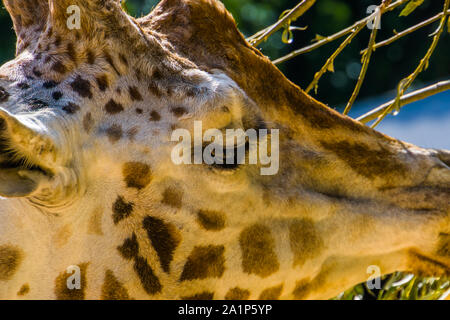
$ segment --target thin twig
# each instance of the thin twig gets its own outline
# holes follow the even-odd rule
[[[300,49],[294,51],[285,56],[284,56],[273,61],[274,64],[280,64],[293,58],[299,55],[307,53],[312,51],[326,44],[336,40],[350,33],[361,25],[366,25],[370,21],[374,20],[374,13],[373,15],[368,16],[363,19],[356,22],[352,25],[334,34],[316,42],[313,44]],[[394,3],[386,7],[381,11],[385,12],[390,11],[405,3],[410,0],[399,0]]]
[[[360,74],[357,81],[355,88],[347,104],[343,114],[347,115],[351,109],[359,93],[365,78],[372,54],[374,49],[373,47],[375,43],[377,33],[381,18],[382,12],[381,8],[379,6],[375,12],[375,19],[368,46],[368,50],[363,57],[364,60],[363,63]]]
[[[424,21],[405,30],[401,32],[396,33],[395,35],[390,38],[383,41],[375,44],[374,48],[375,50],[379,48],[390,44],[401,38],[422,28],[442,18],[443,12],[442,12]],[[363,50],[362,49],[361,54],[364,54],[367,50],[367,48]],[[450,15],[450,11],[447,11],[446,15]]]
[[[329,58],[321,69],[315,74],[314,78],[307,88],[305,93],[309,93],[314,87],[316,87],[320,79],[323,75],[329,68],[330,64],[333,64],[335,59],[345,48],[353,39],[364,27],[364,25],[361,25],[356,29],[343,41],[339,47]]]
[[[275,24],[263,30],[262,36],[260,32],[253,36],[247,39],[253,46],[257,46],[267,39],[273,34],[277,31],[285,26],[290,21],[294,21],[304,14],[317,0],[303,0],[286,15],[282,19],[278,20]]]
[[[405,78],[400,81],[397,90],[397,95],[393,103],[385,109],[383,113],[377,119],[371,127],[374,128],[391,112],[395,109],[399,110],[399,105],[401,97],[403,96],[405,92],[410,86],[421,72],[428,67],[429,61],[440,39],[440,37],[444,30],[446,24],[447,18],[447,12],[449,8],[450,4],[450,0],[445,0],[444,4],[443,13],[440,24],[438,28],[434,33],[433,41],[424,57],[420,62],[418,66],[411,75]]]
[[[413,92],[407,94],[401,97],[399,106],[402,107],[411,103],[425,99],[431,96],[445,91],[450,90],[450,80],[446,80],[437,83]],[[380,106],[357,118],[357,120],[363,123],[367,123],[375,119],[384,113],[386,109],[390,107],[395,101],[394,99]]]

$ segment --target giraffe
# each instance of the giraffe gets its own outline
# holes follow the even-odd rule
[[[399,271],[438,276],[450,274],[450,151],[424,149],[384,135],[330,109],[289,81],[266,57],[246,42],[221,2],[213,0],[164,0],[147,16],[137,19],[128,16],[116,0],[4,0],[18,38],[16,58],[0,67],[0,298],[7,299],[325,299],[369,278],[368,267],[377,265],[383,274]],[[174,144],[170,134],[178,128],[192,130],[194,121],[202,121],[203,129],[279,129],[279,172],[271,176],[260,175],[260,165],[176,165],[170,159]],[[80,11],[80,29],[67,27],[68,7],[75,5]],[[69,287],[69,279],[79,270],[79,287]]]

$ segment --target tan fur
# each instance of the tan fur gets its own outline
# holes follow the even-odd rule
[[[450,268],[449,243],[450,223],[450,171],[449,152],[423,149],[385,136],[336,112],[310,97],[289,81],[266,57],[248,44],[237,29],[234,20],[218,0],[164,0],[147,16],[136,20],[124,13],[116,0],[4,0],[5,5],[12,17],[18,38],[17,58],[0,67],[0,193],[7,198],[0,198],[0,298],[55,299],[325,299],[369,278],[368,267],[376,264],[383,274],[408,270],[431,275],[448,275]],[[175,165],[170,158],[176,143],[169,139],[174,129],[182,128],[193,134],[194,121],[202,121],[205,129],[280,130],[280,170],[273,176],[260,175],[261,165],[242,164],[230,169],[214,165]],[[82,10],[82,29],[68,30],[66,8],[73,3]],[[80,266],[82,289],[75,291],[67,289],[68,266]]]

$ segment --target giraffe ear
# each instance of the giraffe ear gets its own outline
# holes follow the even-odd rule
[[[48,0],[4,0],[5,6],[13,21],[15,31],[18,39],[17,43],[16,54],[20,54],[23,50],[34,42],[38,40],[40,33],[45,29],[48,15]]]
[[[21,197],[30,196],[40,189],[50,184],[51,176],[47,174],[42,164],[48,161],[50,155],[55,153],[55,147],[49,138],[46,138],[36,130],[26,125],[5,110],[0,107],[0,196],[5,197]],[[39,155],[39,160],[38,162],[35,155]]]

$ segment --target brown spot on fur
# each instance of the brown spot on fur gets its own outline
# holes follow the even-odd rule
[[[192,97],[190,98],[200,95],[201,90],[200,89],[193,87],[191,87],[186,89],[186,96],[188,97]]]
[[[52,65],[51,69],[56,72],[63,74],[67,72],[67,68],[62,62],[58,61],[57,61]]]
[[[145,258],[139,256],[135,258],[134,269],[138,276],[144,289],[147,293],[152,295],[158,293],[163,289],[158,279],[155,275],[152,269]]]
[[[87,53],[87,59],[88,63],[92,65],[93,64],[95,63],[96,57],[94,53],[90,50],[88,50]]]
[[[108,79],[106,75],[101,75],[96,78],[97,84],[100,90],[104,92],[109,86]]]
[[[75,50],[73,43],[69,42],[66,47],[66,51],[69,57],[72,61],[76,63],[77,58]]]
[[[53,81],[46,81],[45,83],[44,81],[43,87],[46,89],[50,89],[55,87],[59,84],[57,82]]]
[[[283,284],[281,284],[281,285],[269,288],[262,291],[258,299],[261,300],[278,300],[282,292],[283,286]]]
[[[124,243],[120,246],[117,248],[119,252],[125,259],[129,260],[133,259],[138,256],[139,252],[139,244],[138,244],[136,235],[133,232],[133,235],[129,238],[125,239]]]
[[[225,300],[248,300],[250,295],[250,291],[245,289],[242,289],[238,287],[237,287],[230,289],[225,296]]]
[[[54,45],[55,47],[59,47],[61,43],[62,39],[61,40],[61,35],[60,37],[59,35],[55,37]]]
[[[114,273],[110,270],[106,270],[105,275],[104,282],[101,289],[101,300],[130,300],[130,298],[127,290],[119,280],[115,277]]]
[[[30,288],[28,284],[24,284],[17,293],[18,296],[24,296],[28,294],[30,290]]]
[[[160,121],[161,117],[159,113],[155,111],[152,111],[150,115],[150,121]]]
[[[47,31],[47,37],[50,38],[52,37],[53,33],[53,28],[51,27],[49,27]]]
[[[143,100],[142,96],[139,91],[135,86],[130,86],[129,88],[129,92],[130,96],[133,101],[141,101]]]
[[[80,106],[71,102],[70,102],[62,108],[67,114],[74,114],[81,109]]]
[[[10,95],[9,94],[4,88],[0,86],[0,103],[2,103],[8,101]]]
[[[152,74],[152,78],[155,80],[161,80],[163,78],[163,74],[162,73],[159,69],[155,67]]]
[[[70,85],[74,91],[78,93],[81,97],[88,98],[92,99],[93,95],[91,91],[91,85],[89,81],[85,80],[80,76],[77,76],[77,77]]]
[[[360,143],[351,143],[346,141],[334,142],[320,141],[320,144],[326,149],[332,152],[349,166],[356,172],[361,175],[370,179],[372,179],[378,176],[384,176],[393,173],[404,176],[407,172],[407,168],[404,164],[397,160],[394,152],[380,146],[378,150],[373,150],[370,146]]]
[[[293,253],[293,266],[303,265],[307,260],[312,258],[320,254],[324,248],[324,244],[322,239],[318,233],[316,229],[312,220],[306,219],[303,219],[293,222],[289,228],[289,232],[290,246]]]
[[[240,245],[242,252],[242,263],[243,271],[249,274],[255,274],[263,278],[264,278],[274,273],[279,270],[279,263],[275,251],[275,241],[269,228],[262,225],[257,224],[246,228],[242,232],[239,238]]]
[[[127,66],[128,66],[128,61],[126,57],[122,54],[119,54],[119,58],[124,65]]]
[[[122,171],[127,187],[130,188],[135,188],[139,190],[144,188],[150,183],[152,178],[151,174],[152,174],[150,166],[146,164],[138,162],[128,162],[123,165]]]
[[[143,112],[144,111],[140,108],[136,108],[135,110],[137,114],[142,114]]]
[[[47,103],[42,101],[38,99],[32,99],[30,102],[31,110],[36,111],[36,110],[40,110],[48,107],[48,105]]]
[[[88,234],[97,235],[103,235],[102,226],[102,221],[103,211],[102,207],[97,207],[91,214],[88,224]]]
[[[18,84],[17,87],[23,90],[29,89],[30,87],[27,83],[23,82],[22,82]]]
[[[164,204],[168,205],[175,208],[181,208],[182,204],[182,202],[183,192],[180,190],[174,187],[167,187],[163,193],[163,198],[161,202]]]
[[[143,226],[146,231],[149,238],[151,242],[153,247],[157,253],[160,261],[161,266],[165,273],[170,273],[170,264],[173,259],[174,252],[180,242],[180,237],[175,227],[171,224],[167,224],[163,221],[159,219],[153,217],[147,216],[143,221]]]
[[[39,78],[40,77],[42,76],[42,72],[40,72],[35,66],[32,71],[35,76]]]
[[[0,281],[4,281],[9,280],[13,277],[21,263],[23,259],[23,254],[21,250],[15,247],[7,245],[2,245],[0,248]]]
[[[161,97],[162,95],[162,94],[157,84],[153,82],[150,82],[148,86],[148,88],[151,93],[157,97]]]
[[[67,224],[68,225],[64,225],[56,234],[53,240],[53,241],[58,248],[63,247],[69,240],[73,233],[72,230],[71,225]]]
[[[204,229],[214,231],[218,231],[222,230],[225,226],[225,216],[223,213],[214,211],[206,210],[199,210],[197,213],[197,221]]]
[[[125,240],[123,244],[117,248],[119,252],[125,259],[130,260],[134,260],[134,269],[139,278],[142,285],[145,291],[149,294],[155,294],[161,291],[162,287],[160,283],[158,278],[154,274],[153,270],[145,258],[139,256],[139,245],[135,233],[133,233],[132,237]]]
[[[113,218],[114,224],[118,223],[122,220],[126,218],[131,215],[132,211],[133,211],[134,203],[130,202],[125,202],[124,198],[122,196],[118,196],[118,197],[113,205]]]
[[[86,132],[87,133],[89,134],[91,130],[94,123],[94,121],[90,112],[89,112],[84,116],[83,121],[83,127]]]
[[[125,109],[123,107],[120,103],[116,103],[112,98],[105,106],[105,109],[107,113],[112,114],[116,114],[121,112]]]
[[[440,256],[450,258],[450,234],[442,233],[439,236],[439,241],[437,253]]]
[[[305,299],[311,290],[311,285],[309,280],[307,279],[302,279],[304,280],[297,281],[293,293],[294,298],[300,300]]]
[[[52,98],[57,101],[61,99],[63,97],[63,93],[59,91],[56,91],[52,93]]]
[[[183,281],[196,279],[217,278],[221,278],[225,270],[224,246],[216,246],[210,245],[208,246],[199,246],[195,247],[188,258],[183,270],[180,281]]]
[[[85,291],[87,286],[86,275],[87,268],[88,264],[84,263],[79,265],[80,271],[80,285],[81,283],[80,289],[69,289],[67,281],[75,273],[68,273],[64,270],[55,280],[55,286],[54,290],[56,297],[56,299],[61,300],[85,300]]]
[[[122,127],[119,125],[115,124],[106,130],[106,133],[108,137],[110,142],[114,144],[115,143],[119,141],[122,138],[123,134]]]
[[[198,293],[194,295],[190,296],[186,296],[181,298],[183,300],[213,300],[214,296],[214,293],[205,291],[205,292]]]
[[[175,107],[171,109],[171,111],[176,117],[180,117],[186,114],[187,112],[186,108],[182,107]]]

